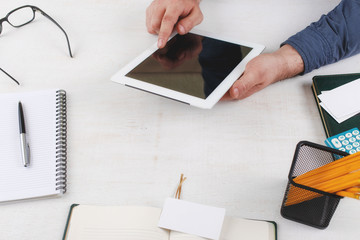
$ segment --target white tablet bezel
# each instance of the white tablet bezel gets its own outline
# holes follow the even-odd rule
[[[212,108],[223,96],[244,71],[246,65],[250,60],[258,55],[263,51],[265,47],[259,44],[239,40],[235,40],[231,38],[215,36],[215,34],[196,29],[189,32],[196,34],[224,41],[241,45],[252,49],[223,81],[218,86],[206,99],[204,99],[155,85],[132,78],[125,76],[139,64],[151,55],[158,50],[157,43],[147,49],[132,61],[125,66],[114,75],[111,78],[112,81],[123,84],[127,86],[142,90],[148,92],[185,103],[198,107],[208,109]],[[172,37],[176,35],[177,34],[173,34]]]

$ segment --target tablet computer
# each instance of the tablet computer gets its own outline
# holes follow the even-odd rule
[[[242,41],[238,39],[233,39],[198,30],[193,30],[185,35],[174,34],[163,49],[158,49],[156,43],[124,67],[111,78],[112,81],[123,84],[130,87],[141,90],[168,98],[197,107],[208,109],[213,107],[229,89],[232,85],[241,75],[244,71],[246,65],[251,59],[263,52],[264,46],[259,44]]]

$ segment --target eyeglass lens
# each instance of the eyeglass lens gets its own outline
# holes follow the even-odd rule
[[[11,25],[15,27],[19,27],[26,24],[30,22],[34,19],[35,15],[35,14],[32,8],[30,7],[25,7],[23,8],[18,9],[15,11],[11,12],[9,16],[8,17],[8,21]]]

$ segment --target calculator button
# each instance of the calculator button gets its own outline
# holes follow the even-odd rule
[[[351,133],[347,133],[344,135],[348,138],[352,137],[352,134]]]
[[[351,154],[353,154],[357,152],[353,149],[348,152]]]
[[[349,143],[349,141],[347,140],[345,140],[343,141],[342,142],[343,145],[348,145]]]
[[[337,138],[341,141],[343,141],[345,138],[345,136],[343,135],[341,135]]]
[[[357,140],[353,137],[352,136],[349,140],[351,144],[352,143],[356,141]]]
[[[353,145],[353,147],[359,147],[360,143],[358,142],[354,142]]]
[[[342,147],[343,148],[339,148],[340,151],[344,151],[345,153],[346,149]]]
[[[337,148],[340,148],[342,146],[339,140],[335,138],[331,140],[332,144]]]
[[[345,148],[348,150],[352,149],[354,147],[351,145],[347,145]]]
[[[351,133],[354,135],[359,135],[360,132],[357,130],[355,130]]]

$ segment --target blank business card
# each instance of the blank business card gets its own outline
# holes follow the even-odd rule
[[[173,198],[168,198],[165,202],[160,218],[158,225],[159,227],[171,230],[199,236],[215,240],[219,239],[222,227],[223,222],[225,217],[225,209],[209,206],[199,204],[185,201]]]
[[[347,119],[352,116],[356,115],[360,110],[360,95],[358,94],[360,90],[360,79],[358,79],[331,90],[327,91],[322,91],[322,94],[318,95],[318,96],[321,101],[321,106],[332,116],[339,122],[341,122]]]

